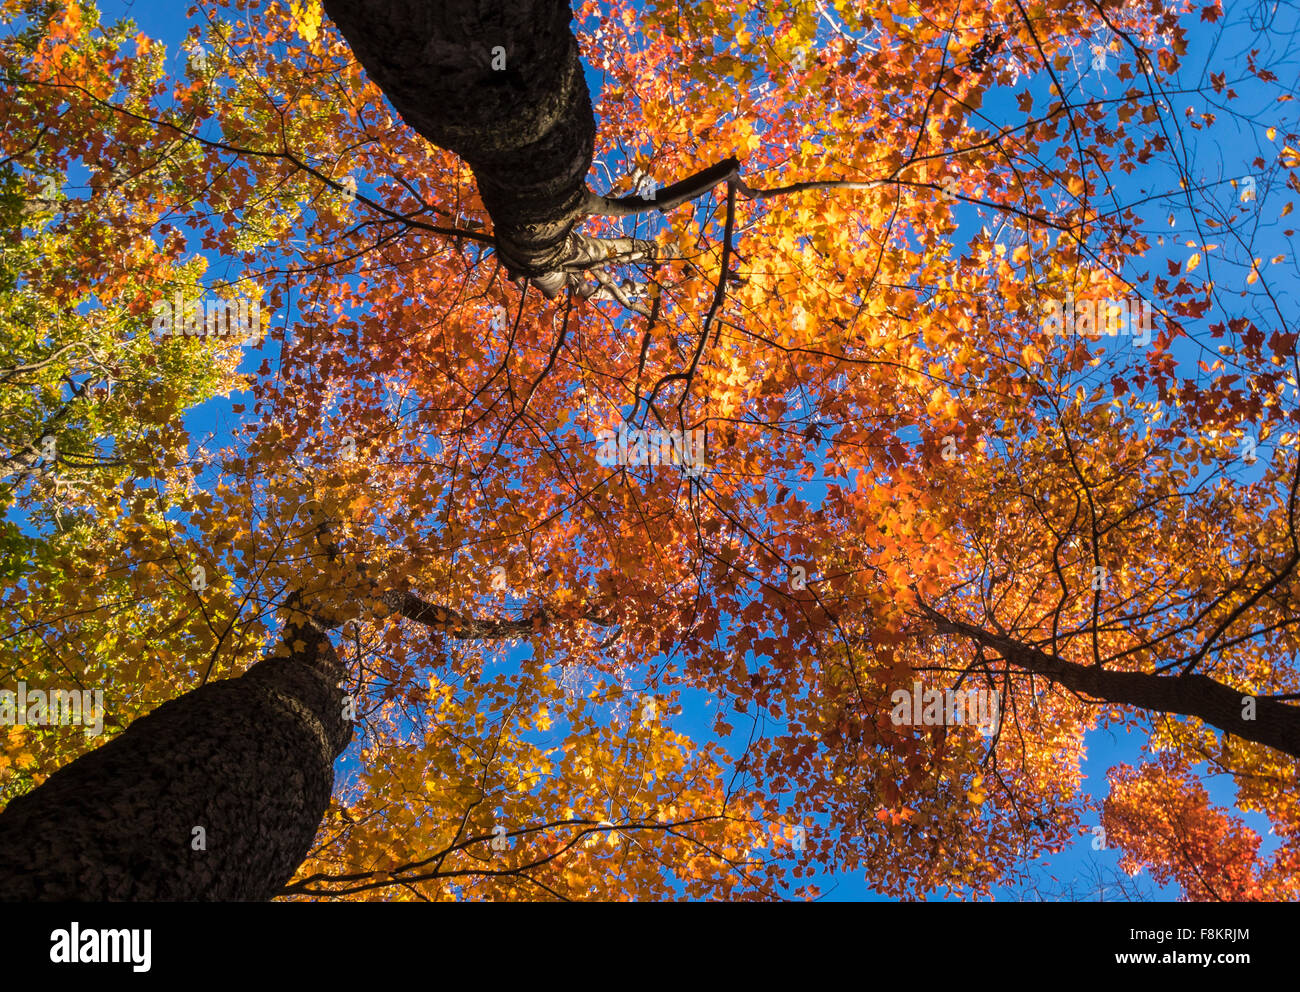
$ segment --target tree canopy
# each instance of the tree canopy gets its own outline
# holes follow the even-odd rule
[[[1241,3],[1138,0],[799,2],[604,0],[479,3],[204,0],[179,51],[79,0],[0,0],[3,95],[0,422],[5,426],[1,682],[103,689],[108,739],[165,701],[295,650],[294,611],[325,617],[355,708],[355,732],[311,852],[281,895],[296,899],[603,899],[808,897],[837,872],[893,897],[974,896],[1036,884],[1038,859],[1097,840],[1190,899],[1295,899],[1300,894],[1297,367],[1291,214],[1300,183],[1288,14]],[[0,735],[0,802],[24,794],[103,741],[74,727],[12,725]],[[254,335],[192,333],[183,301],[199,295],[261,315]],[[1128,742],[1101,802],[1084,789],[1083,762],[1108,730]],[[225,397],[212,439],[194,442],[195,423]],[[1225,802],[1206,791],[1216,775],[1236,790]],[[1268,820],[1268,845],[1243,817]]]

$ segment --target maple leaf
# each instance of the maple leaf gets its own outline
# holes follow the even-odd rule
[[[1089,804],[1080,765],[1098,721],[1124,724],[1140,771],[1117,770],[1105,822],[1128,857],[1201,897],[1253,898],[1294,892],[1294,848],[1263,863],[1235,812],[1211,808],[1188,771],[1157,756],[1222,753],[1246,807],[1295,828],[1294,776],[1295,572],[1286,507],[1295,484],[1285,324],[1185,280],[1211,248],[1191,228],[1229,224],[1208,186],[1178,184],[1212,170],[1170,132],[1182,119],[1126,83],[1178,84],[1183,41],[1163,11],[1071,6],[1069,31],[1035,31],[1046,11],[945,1],[869,18],[849,3],[816,10],[598,2],[547,6],[549,29],[509,16],[464,37],[422,37],[410,4],[332,1],[284,4],[256,23],[221,1],[198,29],[222,54],[168,73],[149,40],[98,28],[87,4],[60,5],[36,47],[0,49],[6,78],[33,81],[6,95],[4,223],[1,414],[14,463],[39,468],[47,429],[56,435],[54,478],[0,491],[32,524],[3,530],[6,671],[53,680],[58,657],[126,703],[121,719],[270,677],[272,656],[310,661],[354,694],[315,713],[321,727],[358,736],[356,776],[331,809],[285,898],[779,898],[806,884],[776,857],[792,793],[824,819],[797,869],[810,875],[844,853],[875,889],[896,896],[985,892],[1068,839]],[[199,335],[150,340],[152,304],[216,278],[282,292],[267,350],[237,376],[242,353]],[[96,744],[54,728],[4,743],[6,801]],[[1078,40],[1122,31],[1151,47],[1096,98],[1074,84]],[[1254,283],[1279,246],[1240,249],[1225,238],[1218,257]],[[602,77],[593,112],[546,89],[558,66],[567,80]],[[201,454],[184,413],[214,397],[221,412]],[[560,106],[562,155],[535,151]],[[1141,229],[1151,202],[1166,206],[1158,248]],[[757,717],[778,729],[731,748]],[[1251,58],[1260,94],[1287,96]],[[1245,695],[1270,719],[1235,719]],[[950,72],[961,51],[979,72]]]

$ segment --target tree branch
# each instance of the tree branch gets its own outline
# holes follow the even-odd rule
[[[732,178],[738,174],[741,161],[731,156],[687,178],[665,187],[650,198],[635,196],[612,198],[588,192],[583,214],[590,216],[623,217],[636,215],[654,210],[667,212],[706,193],[719,183]]]
[[[1283,704],[1272,698],[1233,688],[1201,674],[1192,673],[1175,676],[1162,676],[1139,672],[1120,672],[1069,662],[1012,638],[996,634],[959,620],[950,619],[922,602],[921,609],[940,632],[962,635],[981,646],[995,650],[1011,665],[1041,676],[1099,702],[1132,706],[1151,711],[1195,717],[1225,733],[1279,750],[1300,759],[1300,708]],[[1245,719],[1243,697],[1254,699],[1254,719]]]

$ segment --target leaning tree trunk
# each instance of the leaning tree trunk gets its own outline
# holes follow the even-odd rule
[[[549,296],[564,285],[563,268],[583,251],[571,233],[584,212],[588,196],[585,180],[594,154],[595,121],[575,39],[569,27],[572,16],[567,0],[325,0],[324,8],[346,38],[359,61],[405,121],[427,140],[462,157],[471,168],[493,225],[499,255],[512,275],[529,278]]]
[[[1174,675],[1109,670],[1099,665],[1085,665],[1067,661],[1034,646],[946,616],[926,605],[921,611],[932,619],[938,632],[962,635],[981,647],[998,652],[1006,661],[1024,671],[1042,676],[1080,696],[1101,702],[1134,707],[1151,712],[1191,716],[1229,735],[1274,748],[1294,758],[1300,758],[1300,708],[1282,700],[1293,697],[1254,696],[1197,672]]]
[[[333,762],[351,739],[352,725],[344,711],[343,667],[323,629],[289,626],[284,641],[301,646],[287,657],[264,659],[238,678],[209,683],[163,705],[132,723],[122,735],[55,772],[37,789],[12,801],[0,815],[0,900],[266,900],[276,894],[306,857],[333,791]]]

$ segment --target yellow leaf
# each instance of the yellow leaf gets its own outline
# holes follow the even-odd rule
[[[1190,272],[1196,269],[1200,263],[1201,259],[1201,255],[1198,251],[1197,253],[1193,253],[1186,263],[1185,271]]]
[[[303,3],[291,3],[291,17],[297,31],[309,44],[315,41],[318,35],[321,18],[321,9],[318,0],[303,0]]]

